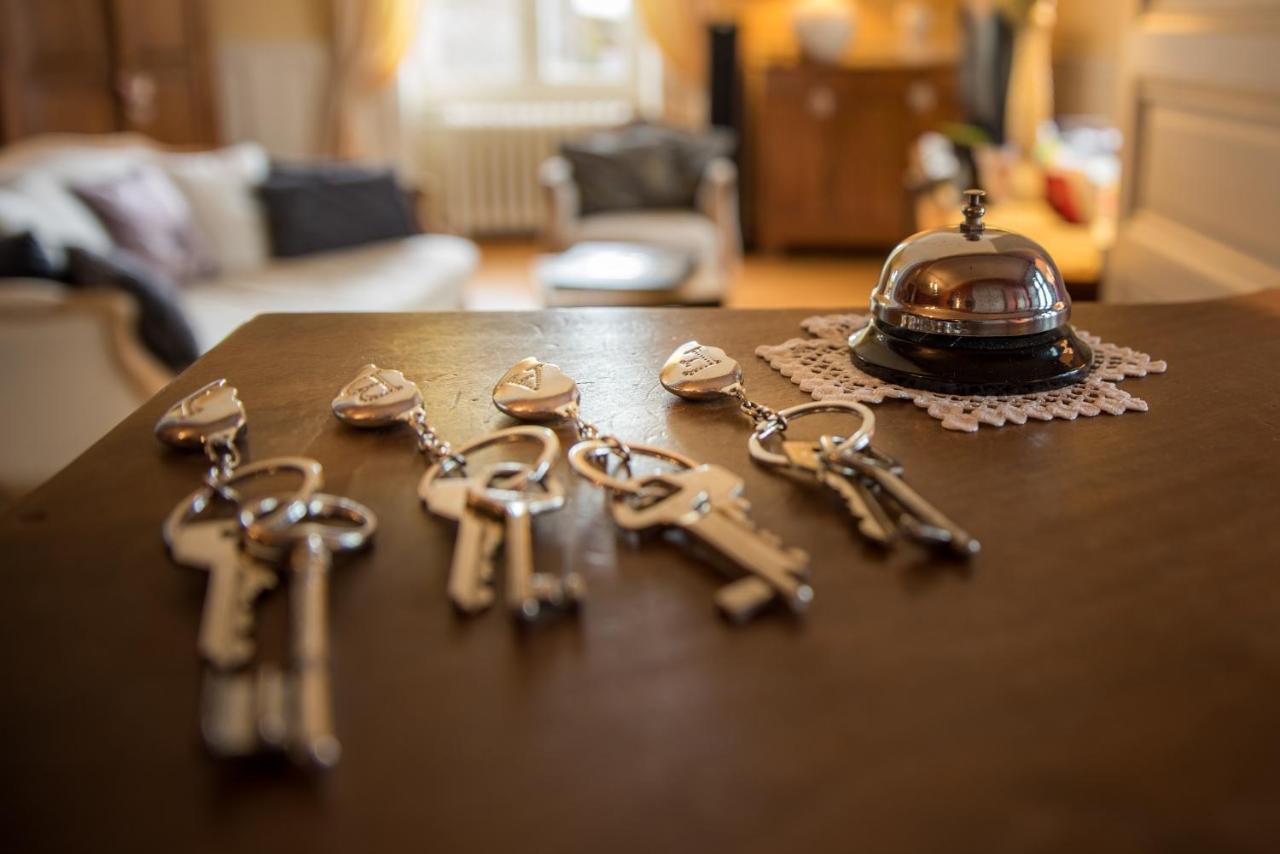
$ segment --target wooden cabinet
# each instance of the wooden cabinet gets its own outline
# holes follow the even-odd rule
[[[8,141],[43,132],[105,132],[131,129],[173,145],[208,145],[216,142],[203,0],[0,0],[0,140]]]
[[[881,247],[893,245],[915,229],[907,180],[909,146],[921,134],[957,117],[954,66],[850,68],[805,64],[768,70],[757,123],[757,238],[762,249],[771,250],[794,246],[825,247]]]

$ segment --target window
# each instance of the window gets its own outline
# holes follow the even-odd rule
[[[634,89],[637,33],[633,0],[432,0],[426,6],[418,48],[418,62],[425,87],[436,95],[557,95],[571,89],[599,91]]]
[[[539,0],[537,11],[539,79],[549,85],[584,84],[595,82],[614,85],[626,83],[630,76],[632,60],[633,28],[631,0]]]
[[[526,0],[434,0],[426,6],[420,41],[421,53],[428,82],[448,88],[491,88],[518,85],[523,77],[525,64],[521,12]]]

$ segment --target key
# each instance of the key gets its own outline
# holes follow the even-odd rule
[[[276,574],[244,554],[239,525],[235,519],[202,519],[201,515],[217,498],[210,487],[201,487],[176,504],[162,525],[162,535],[175,562],[208,571],[210,575],[202,613],[198,644],[201,655],[214,666],[229,670],[241,666],[252,657],[254,650],[252,638],[253,605],[260,594],[276,585]],[[305,507],[306,500],[321,484],[321,464],[306,458],[281,456],[240,467],[225,485],[230,487],[262,477],[291,475],[297,478],[297,491],[286,500],[274,499],[273,512],[286,514]]]
[[[424,503],[430,512],[458,523],[447,588],[450,601],[464,614],[476,614],[488,609],[496,599],[493,588],[494,558],[503,539],[504,527],[502,520],[480,513],[468,512],[468,496],[473,488],[501,482],[509,478],[520,476],[526,468],[514,463],[504,468],[487,467],[472,477],[463,475],[433,478],[420,492]]]
[[[261,593],[275,586],[275,573],[243,554],[240,547],[240,529],[236,519],[172,520],[165,525],[165,538],[173,560],[185,566],[205,570],[209,575],[198,635],[198,652],[213,666],[226,671],[246,664],[254,655],[254,644],[252,634],[254,603]],[[185,505],[176,509],[185,513]]]
[[[508,527],[513,540],[506,560],[512,604],[517,613],[533,620],[542,610],[541,604],[560,604],[567,595],[580,595],[583,589],[580,580],[565,588],[556,579],[532,572],[531,520],[517,518],[559,508],[565,502],[561,485],[548,475],[560,448],[554,433],[543,427],[523,425],[492,432],[437,460],[419,482],[418,495],[430,512],[459,522],[448,587],[450,599],[461,612],[470,614],[486,609],[493,603],[494,554],[505,543]],[[531,462],[503,459],[481,468],[463,462],[485,448],[519,445],[538,449]]]
[[[640,531],[658,527],[677,528],[747,572],[747,576],[721,588],[716,594],[716,603],[733,622],[746,622],[772,600],[781,599],[797,614],[805,610],[813,599],[813,590],[806,580],[808,557],[802,550],[782,547],[777,537],[757,527],[748,516],[749,505],[742,496],[743,481],[731,472],[715,465],[703,465],[683,471],[658,474],[638,479],[636,485],[648,491],[656,487],[670,490],[667,494],[647,501],[619,495],[610,504],[615,522],[625,529]]]
[[[781,450],[790,465],[813,475],[819,482],[833,491],[842,499],[848,512],[857,522],[857,529],[864,536],[878,545],[889,545],[895,537],[897,526],[876,496],[859,476],[847,477],[827,465],[818,443],[801,441],[783,441]]]
[[[507,597],[509,606],[514,614],[525,621],[533,621],[542,614],[545,606],[560,608],[576,606],[585,596],[585,585],[580,576],[573,572],[562,579],[546,573],[539,573],[534,571],[532,540],[532,516],[562,508],[565,501],[563,487],[557,478],[547,477],[520,490],[489,485],[471,487],[467,497],[467,515],[481,513],[500,521],[503,527],[501,539],[507,573]]]
[[[317,493],[310,498],[307,515],[296,521],[278,521],[275,498],[262,499],[241,512],[246,548],[257,557],[287,562],[291,578],[290,601],[292,665],[288,689],[288,734],[284,744],[303,763],[325,768],[336,766],[342,751],[334,726],[328,628],[328,580],[334,551],[353,551],[365,547],[376,529],[377,521],[371,510],[345,497]]]
[[[882,492],[900,506],[910,518],[909,524],[904,520],[903,528],[917,538],[944,545],[957,555],[967,557],[978,553],[981,547],[980,542],[959,526],[924,498],[889,468],[872,460],[859,452],[841,456],[837,464],[844,464],[853,474],[861,476],[877,485]]]

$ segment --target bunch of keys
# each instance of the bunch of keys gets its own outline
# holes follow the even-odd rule
[[[695,540],[735,566],[742,574],[717,592],[715,600],[722,613],[735,622],[746,622],[776,600],[784,603],[794,612],[803,612],[813,599],[813,590],[807,580],[808,556],[802,550],[783,547],[777,537],[759,528],[749,517],[749,505],[743,496],[743,481],[731,472],[715,465],[701,464],[684,455],[654,446],[625,443],[616,436],[601,435],[598,428],[582,419],[579,411],[580,395],[577,383],[553,365],[527,357],[504,374],[493,391],[494,404],[503,412],[523,421],[569,423],[579,438],[569,452],[569,461],[577,474],[607,491],[611,516],[621,528],[632,531],[662,530],[682,533],[686,542]],[[642,456],[672,466],[674,470],[645,475],[632,475],[632,462]]]
[[[212,464],[201,486],[179,502],[164,521],[163,537],[176,563],[209,573],[197,645],[205,666],[201,706],[201,734],[209,750],[218,756],[242,756],[269,751],[285,751],[302,764],[327,768],[337,763],[342,749],[334,731],[328,649],[327,580],[332,551],[351,551],[365,547],[377,526],[373,512],[351,499],[320,493],[323,469],[317,461],[302,457],[279,457],[241,466],[237,440],[246,426],[246,413],[235,389],[220,378],[174,404],[156,424],[155,434],[163,443],[182,449],[202,449]],[[261,594],[277,585],[276,566],[288,566],[291,578],[292,663],[288,674],[268,662],[255,666],[254,605]],[[239,490],[253,480],[291,475],[298,480],[292,491],[248,501]],[[208,512],[229,505],[231,516]]]
[[[677,348],[660,371],[662,386],[676,396],[689,400],[732,399],[755,425],[747,445],[752,458],[765,466],[801,473],[835,492],[856,522],[859,532],[875,544],[891,545],[899,531],[920,542],[945,549],[964,558],[979,552],[980,543],[902,480],[903,468],[898,462],[871,447],[875,426],[874,414],[865,404],[849,401],[810,402],[777,411],[747,398],[740,364],[719,348],[690,341]],[[848,437],[825,435],[814,441],[789,440],[785,435],[791,422],[816,413],[835,413],[855,416],[860,423]]]
[[[534,570],[532,537],[533,517],[562,508],[566,500],[562,483],[550,472],[561,450],[555,434],[545,428],[524,426],[495,431],[454,450],[428,423],[424,402],[418,387],[397,370],[383,369],[371,364],[363,367],[332,401],[332,411],[343,422],[359,428],[379,428],[404,422],[416,432],[419,449],[431,464],[419,483],[418,496],[430,512],[459,523],[447,588],[449,599],[461,613],[471,615],[487,610],[494,602],[495,555],[501,548],[505,558],[507,602],[515,617],[530,623],[551,612],[576,609],[585,596],[585,583],[573,572],[562,577]],[[485,449],[511,445],[532,446],[534,460],[504,459],[484,465],[468,465],[468,458]]]

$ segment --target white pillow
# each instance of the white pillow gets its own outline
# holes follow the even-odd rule
[[[45,175],[31,174],[20,178],[0,188],[0,234],[9,235],[31,230],[46,250],[55,266],[61,266],[65,259],[65,248],[75,246],[102,254],[109,252],[113,242],[106,229],[91,211],[70,192]]]
[[[244,143],[216,151],[162,156],[160,161],[188,200],[195,220],[223,274],[237,274],[260,268],[268,262],[269,251],[265,219],[253,189],[265,179],[269,169],[269,157],[259,145]]]

